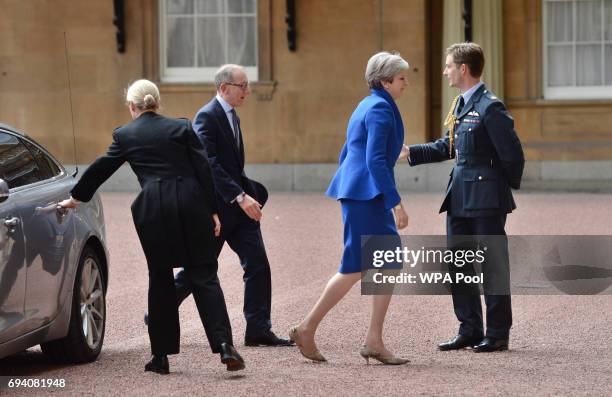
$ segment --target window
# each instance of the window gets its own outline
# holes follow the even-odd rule
[[[16,137],[6,133],[0,132],[0,178],[5,180],[11,189],[40,181],[44,179],[38,166],[33,156],[20,140]]]
[[[612,98],[612,0],[544,0],[543,5],[544,65],[544,96],[548,99],[581,99]]]
[[[49,179],[54,177],[60,175],[61,171],[55,162],[48,156],[39,148],[33,144],[25,140],[22,141],[25,145],[33,155],[41,172],[41,177],[44,179]]]
[[[160,79],[165,82],[213,82],[214,74],[218,67],[226,63],[235,63],[245,66],[249,80],[258,80],[257,0],[159,0],[160,36]]]

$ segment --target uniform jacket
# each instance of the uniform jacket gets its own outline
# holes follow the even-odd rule
[[[449,211],[449,215],[460,217],[474,217],[491,216],[509,213],[516,207],[510,188],[519,189],[524,166],[524,156],[520,141],[514,129],[514,122],[503,103],[483,85],[472,96],[459,115],[454,129],[454,151],[449,154],[449,130],[445,137],[431,143],[410,146],[410,165],[415,165],[454,159],[455,165],[451,172],[445,198],[439,212]]]
[[[152,112],[146,112],[131,122],[115,130],[113,134],[113,141],[107,152],[90,165],[72,191],[72,196],[79,201],[89,201],[99,186],[127,161],[136,175],[142,189],[131,206],[134,223],[149,266],[168,267],[194,266],[216,261],[214,227],[211,215],[217,212],[214,185],[204,149],[193,131],[189,120],[167,118]]]
[[[211,168],[221,213],[231,210],[238,210],[242,211],[234,200],[243,191],[256,199],[263,205],[267,198],[268,194],[264,186],[257,182],[249,179],[244,172],[245,161],[244,146],[241,132],[239,132],[240,145],[238,146],[224,110],[219,102],[214,98],[196,113],[193,124],[193,128],[200,139],[206,151]]]
[[[371,95],[363,99],[352,114],[348,124],[346,142],[343,147],[340,155],[339,166],[331,182],[326,194],[336,199],[370,200],[381,194],[387,210],[394,207],[401,201],[396,188],[394,176],[394,167],[399,154],[402,148],[404,137],[404,128],[400,113],[392,97],[383,89],[373,89]]]

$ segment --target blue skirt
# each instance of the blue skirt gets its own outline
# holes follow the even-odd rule
[[[370,200],[361,200],[341,199],[342,214],[344,226],[344,251],[341,264],[339,270],[340,273],[350,273],[361,272],[361,237],[369,235],[385,235],[398,236],[398,234],[392,210],[385,208],[384,202],[382,196],[378,196]]]

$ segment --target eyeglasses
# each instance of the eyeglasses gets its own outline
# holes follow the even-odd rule
[[[247,81],[245,82],[240,84],[228,82],[225,82],[226,85],[234,86],[239,88],[244,91],[246,91],[249,87],[249,82]]]

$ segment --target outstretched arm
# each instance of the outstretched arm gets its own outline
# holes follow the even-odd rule
[[[408,160],[410,165],[413,166],[421,164],[439,162],[453,158],[454,154],[449,153],[450,144],[449,135],[449,130],[444,137],[430,143],[410,145],[409,148]]]
[[[116,132],[113,132],[113,141],[109,147],[106,154],[97,158],[87,169],[83,174],[78,182],[74,187],[71,192],[72,197],[77,200],[85,202],[90,201],[98,187],[107,180],[125,161],[125,159]]]

